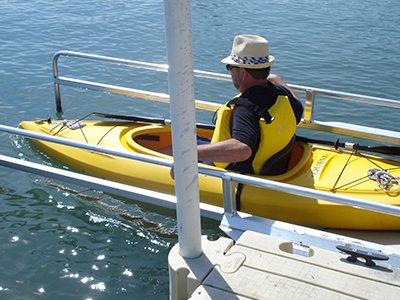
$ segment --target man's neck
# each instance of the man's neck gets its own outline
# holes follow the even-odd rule
[[[242,93],[251,88],[257,86],[268,86],[268,81],[266,80],[251,80],[253,81],[245,82],[247,84],[242,84],[240,92]]]

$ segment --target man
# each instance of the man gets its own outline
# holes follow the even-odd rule
[[[222,60],[231,74],[233,84],[240,94],[232,100],[227,103],[218,111],[216,127],[211,143],[198,146],[198,161],[211,161],[217,166],[244,173],[267,175],[273,175],[285,172],[288,164],[288,155],[293,145],[296,126],[301,119],[303,108],[294,92],[290,89],[282,78],[275,74],[270,74],[270,67],[275,59],[269,52],[268,42],[264,37],[253,35],[239,35],[234,38],[231,54]]]

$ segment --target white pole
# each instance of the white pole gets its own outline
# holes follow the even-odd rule
[[[165,0],[166,32],[167,52],[169,69],[168,73],[170,101],[170,111],[171,115],[175,179],[175,187],[177,199],[177,218],[179,253],[183,258],[194,258],[202,255],[198,181],[197,151],[196,138],[194,83],[192,59],[192,47],[191,14],[190,0]]]

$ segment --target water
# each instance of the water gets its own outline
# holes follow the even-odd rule
[[[168,299],[168,280],[167,257],[169,250],[177,241],[175,218],[174,212],[140,204],[96,191],[92,191],[0,167],[0,299]],[[196,69],[224,72],[224,67],[219,61],[229,53],[233,36],[240,33],[262,34],[270,40],[270,51],[277,59],[273,69],[290,83],[396,99],[400,96],[398,90],[400,62],[399,48],[400,30],[399,1],[284,1],[192,1],[194,65]],[[166,64],[163,1],[130,1],[124,0],[104,1],[42,1],[2,0],[0,4],[0,124],[15,126],[22,120],[41,118],[55,115],[51,62],[52,55],[59,50],[71,50]],[[92,111],[159,116],[168,117],[168,106],[62,87],[64,117],[78,117]],[[168,92],[166,75],[79,62],[63,58],[61,71],[68,75],[80,74],[84,78],[92,79],[160,92]],[[317,105],[317,119],[348,121],[390,129],[398,123],[399,114],[392,109],[360,108],[353,103],[326,100]],[[41,156],[23,139],[1,133],[0,154],[54,164],[52,160]],[[230,84],[200,79],[196,81],[196,99],[223,102],[235,93]],[[215,222],[203,219],[203,233],[215,238],[221,235]],[[198,121],[209,122],[209,113],[198,113]]]

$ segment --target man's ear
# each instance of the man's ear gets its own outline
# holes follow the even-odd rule
[[[241,68],[239,69],[241,73],[242,79],[247,79],[250,75],[245,68]]]

